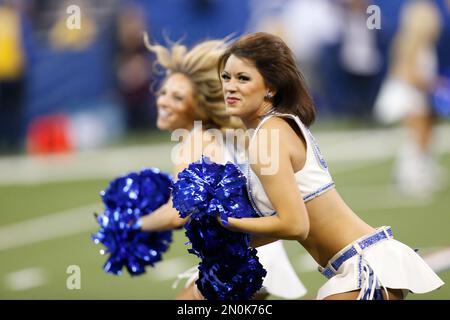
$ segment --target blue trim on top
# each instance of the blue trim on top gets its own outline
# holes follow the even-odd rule
[[[309,194],[304,197],[303,198],[304,202],[305,202],[309,201],[323,193],[329,189],[335,186],[335,184],[333,180],[332,182]]]
[[[317,161],[318,161],[319,166],[326,171],[328,171],[328,166],[322,153],[317,142],[316,141],[309,128],[306,128],[306,130],[308,134],[311,145],[312,148]]]

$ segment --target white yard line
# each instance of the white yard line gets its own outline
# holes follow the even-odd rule
[[[34,157],[20,156],[0,158],[0,185],[21,184],[37,184],[46,182],[65,181],[86,179],[111,178],[131,171],[135,171],[150,166],[170,170],[170,155],[173,144],[157,144],[157,145],[122,147],[87,151],[66,155],[54,155]],[[366,161],[380,161],[394,156],[405,137],[405,132],[397,127],[392,129],[357,130],[347,131],[317,132],[316,137],[326,160],[334,166],[338,167],[343,163],[358,163]],[[435,152],[439,154],[450,152],[450,125],[441,125],[435,131]]]
[[[447,248],[442,248],[439,250],[435,250],[435,251],[424,256],[424,259],[433,270],[438,273],[442,272],[446,272],[450,270],[450,247],[445,247]]]
[[[148,271],[152,278],[159,280],[158,281],[175,280],[178,275],[184,272],[189,268],[193,266],[186,258],[180,257],[168,259],[163,259],[163,260],[155,264],[154,268],[148,269]],[[182,280],[179,285],[185,285]]]
[[[48,281],[48,275],[43,268],[32,267],[5,274],[3,278],[6,288],[12,291],[23,291],[45,285]],[[169,280],[175,281],[178,275],[193,266],[186,258],[180,257],[175,257],[177,258],[165,259],[158,263],[152,268],[147,268],[148,275],[153,279],[161,282]],[[183,281],[181,281],[180,286],[184,285]]]
[[[98,178],[110,178],[131,170],[137,170],[150,163],[156,167],[167,166],[171,145],[157,145],[155,146],[133,147],[94,151],[65,156],[52,156],[39,158],[15,157],[0,159],[0,184],[17,183],[41,183],[47,181],[65,181],[69,179]],[[336,169],[331,171],[340,173],[379,164],[379,161],[393,155],[402,133],[397,128],[388,130],[371,130],[346,132],[322,133],[317,135],[317,139],[326,146],[327,151],[325,157],[335,165]],[[76,208],[10,225],[0,227],[0,250],[5,250],[25,245],[75,234],[95,229],[97,225],[91,213],[95,211],[102,212],[102,203]],[[428,205],[431,199],[414,199],[396,194],[390,186],[382,185],[380,186],[361,186],[353,188],[345,187],[338,189],[344,194],[350,194],[357,199],[353,205],[356,210],[373,210]],[[444,153],[450,151],[450,139],[444,139],[450,135],[450,126],[440,126],[436,133],[439,143],[436,147],[437,153]]]
[[[317,133],[317,139],[326,160],[331,162],[342,161],[380,160],[392,157],[396,154],[398,149],[407,137],[407,133],[401,128],[392,128],[388,129],[357,130]],[[433,153],[441,154],[450,152],[450,141],[448,138],[450,135],[450,125],[441,125],[435,128],[434,136]]]
[[[13,291],[21,291],[26,290],[45,285],[48,277],[44,270],[40,268],[35,267],[29,268],[16,271],[9,273],[4,276],[4,280],[6,287]]]
[[[48,182],[68,181],[75,180],[109,178],[124,174],[127,172],[140,170],[145,167],[150,167],[165,168],[170,161],[170,157],[171,145],[158,145],[134,147],[129,147],[82,152],[71,154],[65,154],[27,157],[23,156],[0,158],[0,185],[21,184],[38,184]]]
[[[94,212],[101,213],[103,208],[101,203],[98,203],[76,208],[28,220],[21,222],[0,227],[0,251],[45,241],[89,231],[90,230],[94,231],[98,227],[92,214]],[[429,204],[432,200],[428,199],[415,199],[408,197],[403,197],[393,194],[389,185],[379,185],[381,186],[347,187],[341,188],[342,194],[347,194],[352,193],[354,197],[359,200],[351,206],[357,211],[360,210],[368,211],[393,208],[425,206]]]
[[[13,224],[0,227],[0,251],[17,248],[23,246],[60,238],[90,231],[94,232],[98,226],[92,213],[94,212],[101,213],[101,204],[97,203],[86,206],[76,208]],[[42,268],[29,268],[9,273],[4,276],[4,282],[7,288],[13,291],[19,291],[26,290],[44,285],[47,281],[47,275]],[[156,264],[154,268],[150,268],[148,271],[151,277],[159,281],[175,280],[176,276],[192,266],[186,258],[178,257],[177,258],[167,259]]]
[[[97,224],[92,212],[102,213],[102,204],[98,203],[72,209],[28,220],[21,222],[0,227],[0,251],[11,249],[26,245],[68,236],[84,232],[91,230],[95,231]]]

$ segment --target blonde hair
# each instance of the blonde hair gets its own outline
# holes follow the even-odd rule
[[[406,4],[402,10],[400,19],[399,28],[394,40],[395,51],[405,50],[416,50],[421,47],[426,46],[434,46],[440,31],[441,26],[440,15],[435,5],[427,0],[416,0]]]
[[[209,40],[196,45],[189,52],[186,46],[175,43],[169,48],[159,45],[153,45],[149,43],[148,35],[144,32],[144,43],[148,50],[156,55],[156,64],[162,66],[166,71],[166,79],[171,75],[178,73],[185,75],[191,82],[194,90],[195,112],[194,116],[195,120],[202,120],[206,127],[215,127],[223,130],[227,128],[240,128],[243,126],[241,120],[235,117],[231,117],[226,114],[224,101],[221,84],[217,70],[218,61],[226,47],[226,41],[222,40]]]
[[[402,11],[400,21],[400,33],[406,37],[418,38],[423,41],[435,40],[441,27],[441,21],[439,11],[435,4],[427,0],[416,0],[406,4]]]
[[[434,50],[441,27],[441,21],[439,12],[435,5],[428,0],[414,0],[404,5],[402,9],[399,26],[398,30],[393,40],[390,54],[391,64],[391,73],[402,76],[408,70],[415,67],[417,56],[422,49],[430,49]]]

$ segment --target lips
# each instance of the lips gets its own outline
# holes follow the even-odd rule
[[[226,103],[231,105],[234,104],[240,100],[240,99],[233,97],[227,97],[226,99]]]
[[[159,108],[158,111],[158,113],[159,117],[164,118],[166,118],[170,116],[171,114],[171,113],[163,109]]]

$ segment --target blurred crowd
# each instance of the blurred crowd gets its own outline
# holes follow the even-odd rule
[[[450,1],[410,1],[394,2],[399,8],[392,8],[383,1],[355,0],[300,0],[267,2],[267,8],[261,7],[259,0],[252,3],[260,16],[253,19],[251,29],[262,29],[279,35],[286,40],[295,53],[299,65],[313,93],[319,109],[319,115],[327,114],[336,117],[352,118],[365,126],[380,125],[402,125],[406,138],[399,147],[393,171],[393,181],[400,191],[419,197],[426,197],[445,186],[446,170],[439,165],[433,154],[433,128],[439,117],[448,117],[450,109],[449,63],[450,45],[449,19]],[[391,9],[395,14],[390,15]]]
[[[397,60],[405,53],[398,46],[423,45],[401,38],[402,25],[409,25],[414,39],[426,26],[426,18],[402,14],[414,0],[391,1],[385,0],[192,0],[163,1],[77,0],[67,1],[45,0],[0,0],[0,152],[19,152],[25,150],[31,153],[58,152],[98,147],[129,132],[154,130],[156,117],[154,94],[159,76],[153,67],[152,58],[143,46],[142,33],[147,30],[152,41],[177,40],[190,44],[209,38],[221,38],[231,34],[238,35],[248,31],[266,31],[280,35],[292,48],[319,110],[319,118],[352,118],[366,127],[379,123],[391,124],[383,120],[385,113],[376,119],[376,106],[381,90],[393,74],[404,74]],[[428,4],[435,9],[434,35],[425,35],[426,57],[416,65],[419,75],[406,75],[406,77],[424,77],[426,83],[417,85],[424,94],[432,115],[448,116],[450,55],[450,0],[428,0]],[[205,28],[190,21],[202,21],[212,27]],[[414,54],[414,48],[405,54]],[[423,121],[421,130],[427,130]]]

